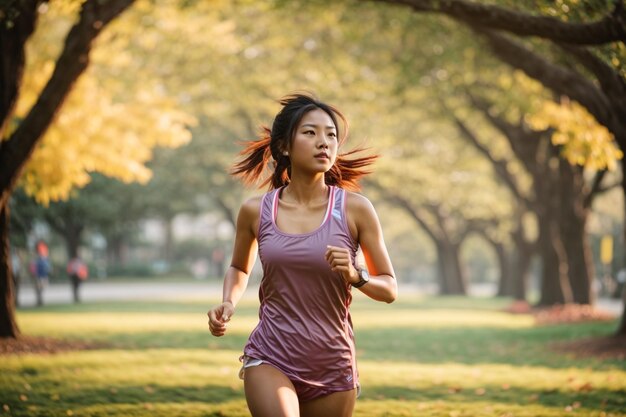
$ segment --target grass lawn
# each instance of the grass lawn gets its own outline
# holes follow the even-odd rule
[[[354,416],[520,417],[555,416],[626,416],[626,362],[615,359],[579,358],[551,349],[552,343],[609,334],[618,323],[610,322],[535,327],[532,317],[499,312],[508,300],[445,298],[411,298],[389,305],[376,303],[357,294],[352,310],[355,328],[362,392]],[[245,299],[232,321],[228,336],[220,339],[211,337],[206,324],[206,309],[218,300],[179,302],[134,302],[52,306],[18,311],[18,321],[24,335],[88,341],[97,345],[95,349],[43,354],[0,355],[0,416],[248,416],[242,382],[237,378],[238,358],[257,317],[257,300]]]

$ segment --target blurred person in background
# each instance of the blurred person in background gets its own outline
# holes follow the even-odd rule
[[[49,285],[49,277],[52,270],[49,258],[49,250],[47,245],[43,240],[39,240],[36,244],[35,249],[35,259],[31,261],[30,268],[31,275],[33,276],[35,283],[35,287],[37,303],[37,306],[43,306],[43,295],[44,289]]]
[[[89,274],[88,267],[84,261],[77,255],[68,262],[67,267],[67,273],[70,279],[72,287],[73,299],[75,303],[80,303],[80,287],[82,283],[88,279]]]

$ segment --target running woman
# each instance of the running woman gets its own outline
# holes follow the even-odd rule
[[[216,337],[223,336],[245,289],[258,252],[264,270],[259,292],[260,304],[258,324],[249,337],[241,359],[246,401],[253,417],[343,417],[352,415],[359,386],[352,322],[349,311],[352,288],[356,288],[372,299],[392,303],[397,295],[397,283],[376,212],[368,199],[357,193],[359,179],[370,172],[367,168],[377,156],[353,157],[357,150],[342,154],[337,153],[348,135],[346,118],[334,107],[309,94],[291,94],[280,101],[282,108],[275,118],[271,129],[265,128],[260,139],[249,143],[242,152],[243,159],[234,166],[233,173],[248,184],[259,183],[272,157],[274,170],[261,186],[269,185],[270,192],[244,202],[238,216],[232,262],[226,274],[223,287],[223,302],[208,311],[210,332]],[[366,264],[358,266],[356,255],[360,247]]]

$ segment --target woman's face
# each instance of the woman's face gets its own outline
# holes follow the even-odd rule
[[[324,111],[320,109],[315,109],[305,114],[300,122],[295,132],[289,151],[292,169],[302,169],[306,171],[319,172],[327,172],[334,164],[337,156],[338,142],[337,129],[331,117]]]

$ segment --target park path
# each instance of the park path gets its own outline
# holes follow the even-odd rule
[[[180,282],[161,282],[157,281],[135,282],[125,282],[88,280],[81,288],[81,298],[83,303],[102,301],[129,301],[136,300],[145,301],[149,300],[172,301],[184,299],[213,302],[221,296],[222,286],[221,282],[214,281]],[[73,302],[70,283],[55,283],[48,286],[44,293],[44,304],[65,304]],[[622,311],[622,303],[619,299],[599,298],[596,307],[615,315],[620,315]],[[20,289],[19,298],[19,306],[24,307],[30,307],[35,306],[36,301],[34,289],[31,285],[24,284]],[[400,288],[401,293],[420,294],[433,294],[433,288],[415,286],[401,283]],[[491,286],[477,286],[471,290],[472,295],[487,296],[491,293]],[[256,297],[258,286],[251,284],[246,291],[245,297]]]
[[[161,300],[202,299],[213,302],[215,298],[219,298],[221,291],[221,283],[204,281],[192,282],[160,282],[156,281],[134,282],[99,281],[89,280],[80,287],[81,301],[85,303],[103,301]],[[72,303],[72,291],[69,283],[55,283],[47,286],[44,291],[44,305]],[[30,307],[35,305],[36,299],[34,288],[30,285],[23,285],[19,292],[19,306]]]

